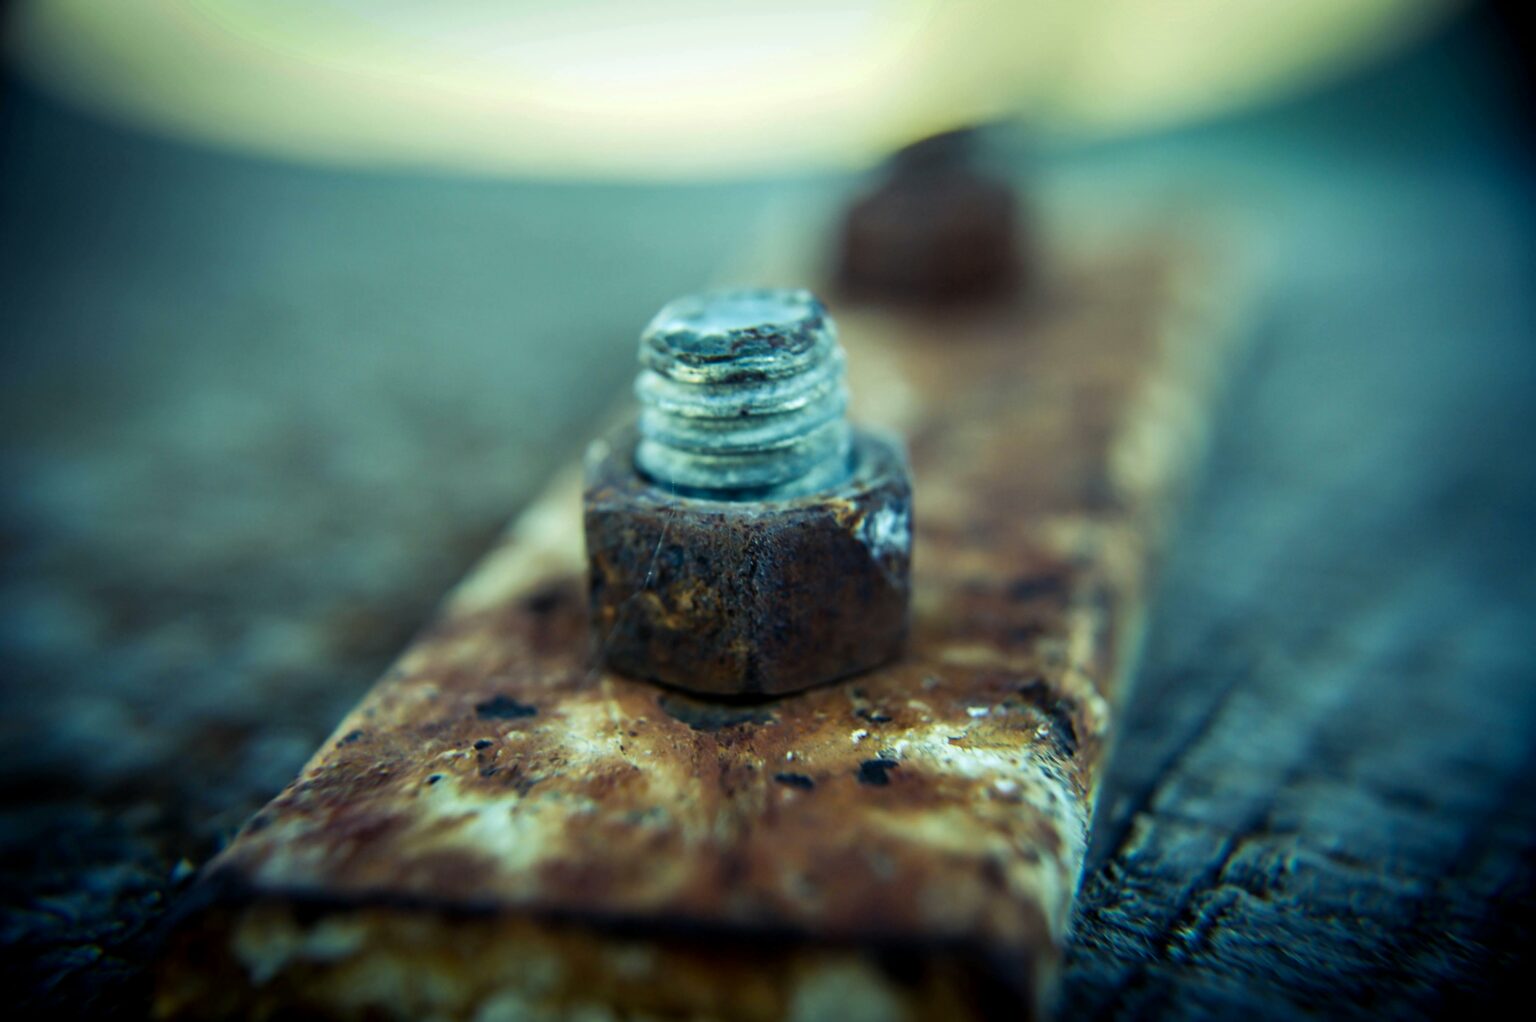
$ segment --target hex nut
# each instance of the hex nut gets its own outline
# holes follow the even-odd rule
[[[1019,287],[1027,271],[1023,257],[1023,227],[1019,199],[1007,182],[990,176],[977,166],[974,154],[975,131],[959,130],[924,139],[902,150],[890,162],[885,179],[850,208],[842,226],[836,273],[839,289],[846,298],[881,302],[947,305],[1007,297]]]
[[[614,670],[701,693],[716,695],[773,695],[795,691],[875,667],[897,655],[907,631],[911,541],[911,489],[905,456],[898,442],[855,429],[852,472],[844,482],[822,493],[776,501],[724,501],[674,495],[643,477],[635,467],[636,433],[628,428],[594,444],[587,454],[584,525],[588,553],[592,634],[597,656]]]

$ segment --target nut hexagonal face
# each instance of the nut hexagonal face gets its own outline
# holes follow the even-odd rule
[[[894,441],[857,431],[853,472],[845,482],[825,492],[784,501],[714,501],[673,495],[642,477],[634,466],[635,433],[626,430],[594,445],[587,457],[584,523],[589,562],[591,622],[597,654],[614,670],[699,692],[723,695],[778,694],[797,690],[872,668],[896,655],[906,634],[910,585],[911,491],[904,454]]]

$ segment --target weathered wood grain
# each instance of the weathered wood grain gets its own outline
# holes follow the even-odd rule
[[[1060,1013],[1077,1018],[1366,1018],[1501,1017],[1500,996],[1522,1000],[1536,937],[1536,693],[1531,671],[1536,598],[1536,477],[1528,446],[1536,431],[1536,308],[1524,283],[1536,272],[1531,213],[1492,175],[1457,172],[1406,181],[1377,164],[1357,175],[1296,184],[1270,198],[1276,209],[1307,209],[1307,216],[1268,220],[1273,259],[1265,327],[1233,383],[1202,488],[1181,528],[1150,626],[1147,656],[1109,772],[1064,974]]]

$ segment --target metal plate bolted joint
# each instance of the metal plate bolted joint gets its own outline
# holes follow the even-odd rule
[[[636,392],[642,406],[638,422],[594,443],[586,456],[584,506],[592,635],[598,657],[616,671],[711,695],[772,695],[795,691],[875,667],[898,654],[907,629],[911,554],[911,486],[904,451],[896,440],[849,426],[843,353],[830,317],[815,296],[799,290],[746,290],[691,296],[667,305],[642,333]]]

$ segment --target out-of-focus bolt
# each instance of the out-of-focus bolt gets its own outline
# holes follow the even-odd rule
[[[588,551],[592,632],[599,657],[616,670],[708,694],[775,694],[793,691],[873,667],[897,654],[906,631],[911,541],[911,489],[900,444],[848,425],[843,354],[827,311],[809,292],[753,290],[683,298],[661,310],[642,335],[637,393],[643,406],[638,424],[594,444],[587,456],[584,524]]]
[[[850,298],[891,303],[952,304],[1002,298],[1024,284],[1020,213],[1014,189],[980,169],[975,154],[976,131],[963,129],[926,138],[901,150],[890,160],[884,180],[850,208],[842,227],[836,272],[838,288]]]

